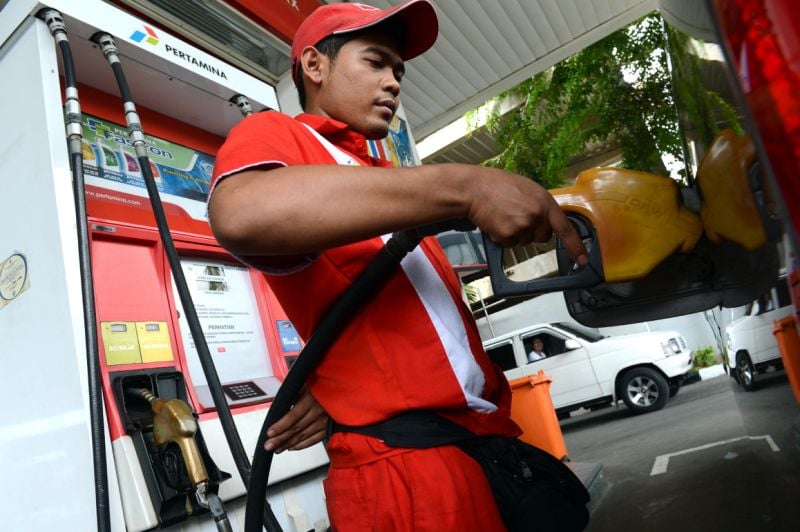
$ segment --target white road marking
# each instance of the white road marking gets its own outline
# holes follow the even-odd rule
[[[656,457],[650,475],[652,476],[666,473],[670,458],[676,456],[682,455],[726,444],[745,439],[756,440],[765,440],[773,452],[780,452],[779,448],[770,435],[763,435],[761,436],[744,436],[707,444],[700,446],[671,453],[662,455]]]

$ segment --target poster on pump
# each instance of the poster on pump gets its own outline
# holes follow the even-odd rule
[[[84,137],[82,150],[85,177],[87,185],[106,190],[100,194],[96,189],[89,191],[94,199],[131,204],[131,196],[148,198],[141,167],[125,127],[84,113],[83,118]],[[164,200],[181,208],[191,217],[198,220],[207,220],[206,201],[215,159],[211,155],[152,136],[144,135],[150,166],[158,188]]]

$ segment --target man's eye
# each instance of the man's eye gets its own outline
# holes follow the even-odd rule
[[[369,59],[367,60],[370,65],[375,68],[382,68],[382,62],[379,60],[371,59]]]

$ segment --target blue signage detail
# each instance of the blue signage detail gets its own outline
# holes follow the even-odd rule
[[[300,338],[293,325],[289,320],[277,320],[276,323],[281,343],[282,349],[285,352],[295,352],[301,350],[302,347]]]

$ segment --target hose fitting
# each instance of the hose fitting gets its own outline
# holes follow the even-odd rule
[[[91,36],[90,40],[94,42],[99,46],[102,53],[111,64],[120,62],[119,57],[119,51],[111,35],[103,32],[97,32]]]
[[[112,36],[103,32],[97,32],[90,39],[97,44],[111,66],[119,85],[124,108],[126,122],[128,134],[134,148],[137,157],[146,157],[147,153],[142,124],[133,102],[127,82],[123,73],[119,56],[119,51]]]
[[[53,9],[45,8],[36,13],[38,17],[43,20],[47,25],[52,36],[53,36],[57,43],[63,41],[67,40],[66,26],[62,16],[59,12]]]
[[[82,118],[75,77],[67,74],[66,79],[64,109],[65,107],[65,123],[69,154],[82,153],[81,141],[83,136],[82,131]],[[65,22],[59,11],[44,8],[36,15],[46,23],[51,34],[60,48],[68,47],[68,39]],[[65,69],[73,69],[71,54],[64,54],[63,60],[70,63],[69,68],[65,63]]]
[[[232,103],[236,104],[243,116],[247,117],[254,113],[251,105],[247,97],[241,94],[237,94],[230,99]]]

